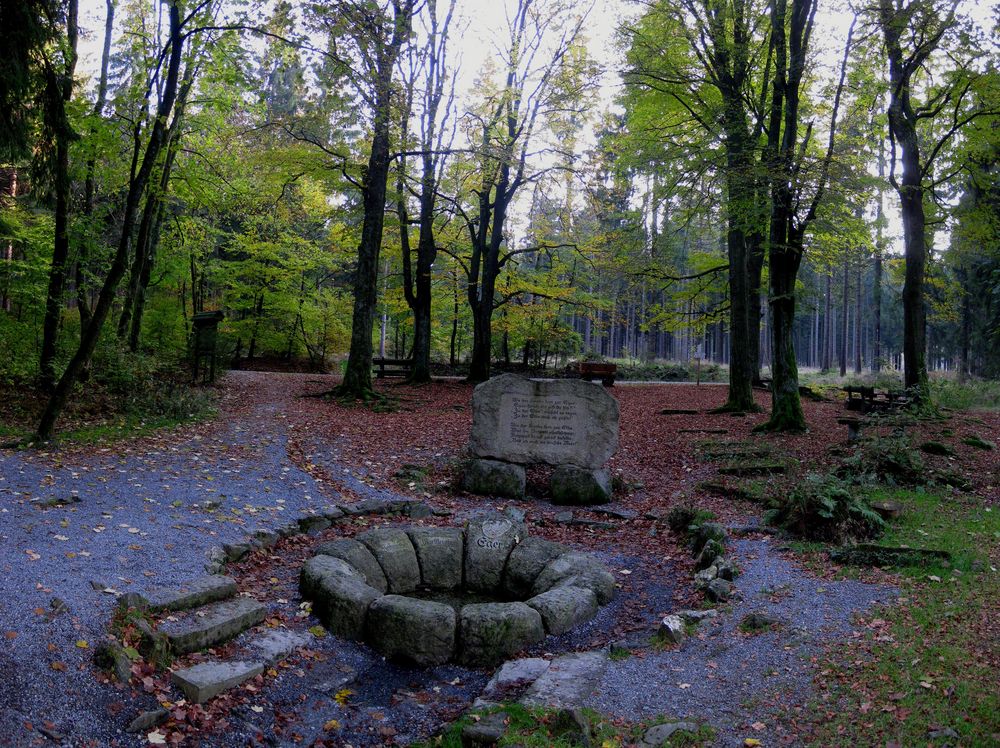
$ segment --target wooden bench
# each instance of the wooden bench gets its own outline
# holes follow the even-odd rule
[[[373,368],[376,369],[376,378],[380,379],[387,377],[404,377],[409,376],[412,371],[413,363],[412,359],[396,359],[376,357],[372,362]]]
[[[842,389],[847,393],[846,409],[866,414],[872,412],[885,412],[900,409],[909,403],[909,398],[900,392],[892,391],[877,391],[875,387],[865,386],[846,386]]]
[[[578,367],[580,378],[588,382],[593,380],[599,378],[605,387],[610,387],[614,385],[615,377],[617,370],[617,365],[609,363],[583,361],[578,363]]]

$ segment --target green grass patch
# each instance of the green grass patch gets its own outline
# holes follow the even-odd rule
[[[938,406],[958,410],[1000,410],[1000,382],[993,380],[971,380],[964,383],[946,379],[936,380],[932,379],[930,384],[932,399]]]
[[[969,496],[953,496],[937,492],[897,490],[876,491],[870,498],[874,501],[893,501],[903,506],[901,516],[888,524],[880,543],[889,546],[906,546],[947,551],[953,556],[949,566],[938,567],[938,571],[949,572],[951,568],[968,572],[976,561],[986,564],[990,550],[1000,545],[1000,510],[985,507],[980,498]],[[924,570],[912,570],[917,574],[923,576]]]
[[[928,492],[895,490],[882,492],[877,496],[903,504],[903,515],[888,526],[883,544],[950,551],[953,561],[934,567],[900,569],[900,602],[869,615],[862,640],[846,643],[835,649],[822,677],[831,688],[828,697],[812,706],[815,719],[813,745],[882,745],[891,742],[906,746],[934,744],[933,731],[948,728],[960,736],[950,739],[951,744],[982,746],[1000,743],[1000,691],[997,687],[996,662],[1000,652],[996,631],[1000,588],[1000,575],[992,571],[1000,541],[1000,512],[986,508],[980,499]]]
[[[213,409],[207,409],[183,417],[171,416],[147,417],[128,415],[96,424],[83,426],[58,432],[56,438],[60,442],[84,445],[113,443],[121,440],[139,438],[161,430],[211,419],[217,412]]]

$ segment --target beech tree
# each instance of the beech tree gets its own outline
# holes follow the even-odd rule
[[[757,411],[751,387],[759,369],[758,335],[760,314],[759,291],[767,218],[767,181],[760,176],[759,159],[771,55],[766,36],[758,32],[765,7],[751,0],[662,0],[650,12],[650,28],[639,27],[631,32],[634,57],[641,58],[641,65],[633,65],[627,77],[636,84],[663,92],[681,107],[709,136],[722,144],[721,162],[718,166],[725,196],[726,250],[728,267],[730,338],[729,396],[722,411]],[[661,46],[668,52],[661,59],[650,52]]]
[[[795,315],[795,286],[804,251],[804,234],[814,220],[825,191],[834,147],[837,120],[854,29],[853,22],[848,34],[831,116],[828,145],[823,161],[810,168],[804,163],[813,126],[808,125],[804,139],[799,136],[801,90],[814,26],[816,3],[811,0],[792,0],[790,9],[785,0],[771,0],[771,45],[773,49],[774,69],[767,134],[767,162],[771,186],[771,209],[768,249],[772,350],[772,411],[764,429],[780,431],[802,431],[806,425],[799,397],[798,368],[793,334]],[[803,202],[808,205],[803,215],[798,215],[797,206]],[[811,198],[805,195],[806,190],[812,190]]]
[[[419,129],[415,157],[420,160],[419,187],[411,188],[407,182],[407,138],[400,138],[404,151],[398,158],[397,208],[401,246],[404,297],[413,314],[414,328],[412,366],[410,381],[418,383],[430,382],[432,269],[438,253],[435,226],[437,219],[438,192],[445,168],[453,130],[449,130],[448,119],[453,114],[454,78],[448,69],[448,47],[456,0],[449,0],[443,16],[439,18],[437,0],[428,0],[425,16],[424,43],[419,53],[411,54],[411,74],[409,85],[413,88],[419,82],[421,88],[409,94],[418,100],[417,120]],[[407,209],[407,197],[412,188],[419,205],[417,218],[418,234],[415,269],[409,237],[409,213]],[[403,131],[407,129],[411,106],[406,106],[403,112]]]
[[[929,394],[926,357],[927,329],[924,287],[928,255],[928,229],[925,203],[936,187],[952,176],[952,172],[935,173],[937,164],[945,149],[960,132],[975,119],[996,112],[996,104],[985,107],[970,104],[979,75],[976,59],[979,55],[975,36],[960,27],[956,14],[958,0],[951,0],[946,4],[931,0],[878,0],[877,17],[885,42],[889,79],[888,125],[891,147],[890,182],[899,195],[905,247],[905,280],[902,297],[904,325],[904,385],[918,401],[926,400]],[[932,69],[936,52],[950,57],[951,68],[943,75],[937,77]]]
[[[354,298],[351,343],[343,381],[336,391],[339,396],[369,400],[374,397],[371,374],[373,349],[372,334],[378,296],[378,272],[385,217],[387,185],[393,158],[392,146],[393,106],[399,92],[394,76],[401,51],[411,40],[413,18],[418,4],[417,0],[391,0],[379,3],[358,1],[330,4],[320,3],[310,8],[311,16],[320,28],[328,34],[329,46],[325,56],[340,79],[350,85],[368,113],[371,138],[366,167],[362,167],[360,179],[349,178],[361,192],[363,209],[362,227],[353,284]]]
[[[575,14],[575,4],[558,0],[519,0],[509,24],[505,48],[501,50],[503,65],[503,84],[488,96],[477,112],[468,112],[469,137],[476,152],[476,170],[469,175],[470,206],[461,209],[471,245],[471,254],[464,264],[468,280],[467,297],[473,318],[473,337],[469,381],[484,381],[490,377],[492,350],[492,317],[497,304],[497,279],[513,257],[534,250],[508,246],[507,220],[514,198],[523,186],[538,180],[555,167],[536,167],[531,161],[539,155],[533,152],[547,113],[582,107],[582,93],[593,84],[591,76],[567,75],[569,66],[587,60],[569,55],[581,33],[585,17]]]
[[[44,127],[52,150],[50,166],[54,197],[55,232],[46,301],[46,306],[39,366],[43,389],[52,390],[56,380],[55,362],[56,344],[60,324],[64,292],[69,266],[70,177],[69,170],[69,145],[77,136],[70,123],[67,110],[72,96],[77,57],[78,25],[78,0],[65,0],[65,33],[57,47],[61,52],[61,59],[53,59],[44,53],[42,67],[44,82]]]

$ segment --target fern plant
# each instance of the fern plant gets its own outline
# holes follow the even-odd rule
[[[858,537],[869,538],[878,536],[884,528],[884,521],[854,489],[834,475],[810,473],[788,495],[771,498],[772,508],[764,515],[767,522],[783,528],[796,535],[813,540],[841,540],[847,537]]]

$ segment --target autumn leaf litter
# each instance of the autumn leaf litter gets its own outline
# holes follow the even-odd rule
[[[81,745],[144,745],[147,740],[120,732],[139,709],[155,706],[153,699],[95,679],[89,654],[106,631],[116,593],[178,583],[199,575],[208,547],[242,540],[250,529],[282,526],[297,516],[338,502],[403,495],[452,514],[421,521],[454,525],[482,506],[525,511],[533,533],[596,551],[619,574],[622,594],[591,623],[558,639],[550,637],[537,653],[598,647],[652,626],[666,613],[699,602],[689,582],[693,569],[687,550],[663,523],[645,515],[692,499],[730,524],[746,525],[759,508],[701,490],[699,482],[714,477],[716,466],[698,458],[699,434],[681,434],[682,429],[726,429],[725,440],[744,439],[763,416],[707,415],[724,398],[725,388],[706,386],[623,386],[613,389],[622,410],[621,447],[610,466],[624,487],[614,506],[636,512],[634,519],[612,520],[613,529],[556,522],[560,508],[543,501],[492,502],[465,495],[453,487],[471,423],[470,386],[452,381],[419,388],[395,384],[383,388],[398,404],[388,414],[302,395],[329,389],[330,377],[239,372],[226,376],[219,419],[118,445],[37,453],[3,453],[0,469],[0,566],[0,630],[9,633],[0,640],[0,734],[13,736],[12,746],[30,745],[46,731],[71,737]],[[732,542],[732,553],[743,570],[733,610],[702,629],[678,651],[647,652],[611,663],[591,706],[624,717],[661,713],[707,721],[718,727],[721,745],[741,745],[746,737],[773,739],[788,733],[808,693],[821,641],[849,633],[852,614],[894,596],[891,586],[827,581],[807,573],[782,555],[767,536],[754,535]],[[241,745],[263,736],[290,745],[305,741],[370,745],[413,741],[463,711],[489,674],[449,666],[422,671],[379,662],[366,647],[325,636],[273,675],[227,697],[226,728],[203,740],[202,745]],[[298,537],[232,567],[242,590],[268,601],[270,625],[304,629],[315,622],[298,614],[297,565],[317,541]],[[764,439],[805,462],[822,463],[832,442],[842,441],[834,403],[806,403],[812,434]],[[779,629],[748,637],[736,627],[744,611],[772,610],[784,621]],[[334,526],[325,537],[353,533],[389,518],[367,518]],[[696,417],[659,415],[666,406],[698,409]],[[609,519],[581,508],[576,519]]]

